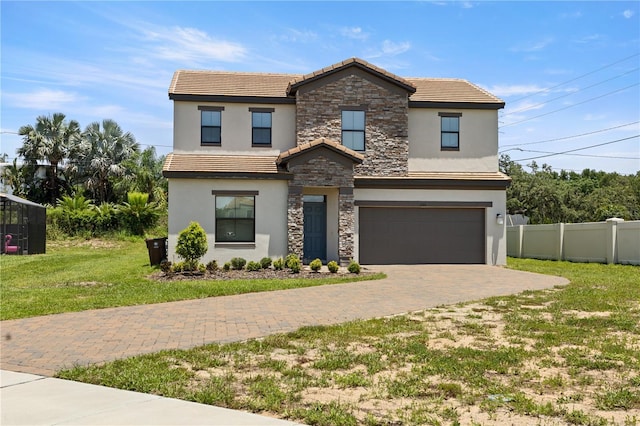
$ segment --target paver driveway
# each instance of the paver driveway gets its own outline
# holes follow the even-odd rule
[[[483,265],[414,265],[367,267],[372,270],[387,272],[388,279],[333,285],[148,305],[77,312],[0,322],[2,336],[0,369],[51,376],[61,368],[102,362],[165,349],[193,347],[209,343],[238,341],[295,330],[302,326],[335,324],[351,320],[380,317],[426,309],[440,305],[480,299],[485,297],[517,293],[529,289],[542,289],[568,283],[567,279]]]

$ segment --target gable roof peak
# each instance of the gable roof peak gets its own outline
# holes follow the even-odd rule
[[[415,93],[416,89],[415,85],[409,81],[372,64],[362,59],[356,57],[352,57],[332,65],[302,76],[295,79],[290,82],[287,88],[287,96],[293,96],[300,86],[346,69],[352,67],[358,68],[376,76],[386,81],[401,87],[411,94]]]

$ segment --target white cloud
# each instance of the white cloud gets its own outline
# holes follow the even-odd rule
[[[401,42],[397,43],[389,40],[384,40],[379,48],[371,50],[371,51],[363,56],[368,59],[378,58],[385,57],[391,57],[399,55],[406,52],[406,51],[410,50],[411,46],[410,42]]]
[[[575,40],[573,40],[577,43],[584,44],[599,41],[605,39],[606,37],[600,34],[594,34],[586,36],[585,36]]]
[[[463,1],[462,3],[462,7],[465,9],[469,9],[474,7],[473,3],[469,1]]]
[[[537,41],[525,43],[518,46],[513,47],[509,50],[516,52],[531,52],[538,51],[542,50],[554,42],[554,39],[551,37],[546,37],[542,39]]]
[[[342,36],[353,39],[358,40],[365,40],[369,38],[369,34],[363,31],[361,27],[342,27],[339,31]]]
[[[621,14],[625,17],[623,18],[629,19],[634,15],[634,11],[627,9]]]
[[[171,28],[157,28],[153,30],[142,30],[146,40],[150,45],[148,49],[154,57],[166,60],[179,62],[183,64],[195,63],[197,64],[213,60],[227,62],[237,62],[246,58],[247,50],[242,44],[212,38],[205,32],[196,28],[182,27],[173,27]]]
[[[286,32],[277,36],[277,40],[287,42],[298,43],[306,43],[314,41],[318,39],[318,35],[316,32],[309,30],[300,30],[289,28]]]
[[[43,88],[27,93],[6,93],[2,96],[14,107],[22,108],[51,111],[62,109],[70,105],[76,104],[84,98],[72,92]]]
[[[487,90],[494,95],[502,97],[528,95],[528,94],[537,93],[545,90],[545,88],[534,84],[528,85],[514,84],[516,85],[495,85],[488,88]]]

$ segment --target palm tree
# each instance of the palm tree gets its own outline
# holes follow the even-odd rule
[[[91,123],[87,126],[83,134],[85,141],[90,144],[90,150],[87,155],[86,161],[90,166],[87,186],[93,193],[97,204],[107,201],[111,195],[112,189],[110,178],[122,175],[125,170],[124,162],[140,150],[134,136],[129,132],[124,133],[118,124],[114,120],[106,119],[102,121],[102,128],[98,122]]]
[[[162,204],[166,202],[167,185],[167,181],[162,175],[162,171],[164,160],[164,156],[156,157],[155,147],[151,146],[144,150],[131,156],[124,164],[126,171],[115,185],[115,189],[126,196],[127,192],[137,192],[148,193],[150,201],[156,202]]]
[[[22,156],[27,164],[34,165],[41,161],[45,161],[49,163],[50,168],[47,186],[48,198],[52,204],[60,195],[58,166],[63,165],[73,147],[80,142],[80,125],[74,120],[67,122],[63,113],[56,113],[51,116],[41,116],[37,117],[35,126],[30,125],[22,126],[18,133],[23,136],[23,146],[18,149],[18,155]]]

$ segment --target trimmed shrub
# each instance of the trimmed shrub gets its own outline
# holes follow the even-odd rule
[[[260,271],[262,268],[261,262],[249,261],[246,266],[246,270],[249,271],[253,272]]]
[[[201,263],[197,265],[197,271],[203,274],[206,272],[206,266],[203,264]]]
[[[206,264],[206,270],[210,272],[214,272],[218,270],[218,265],[216,260],[212,260]]]
[[[274,260],[273,262],[273,266],[275,270],[283,270],[284,268],[284,260],[281,258]]]
[[[272,259],[268,257],[263,257],[260,261],[261,267],[264,269],[266,269],[270,267],[272,263]]]
[[[185,262],[177,262],[173,264],[172,269],[173,272],[178,273],[183,272],[185,269]]]
[[[229,271],[231,268],[231,264],[230,262],[226,262],[225,264],[224,262],[223,269],[225,271]]]
[[[312,271],[317,272],[321,269],[322,265],[322,262],[318,257],[311,262],[310,263],[309,265]]]
[[[335,261],[329,261],[327,265],[328,270],[332,273],[337,273],[339,269],[339,266],[337,262]]]
[[[179,234],[176,246],[176,254],[188,262],[197,262],[206,253],[208,249],[206,233],[200,225],[196,222],[191,222],[189,226],[179,233]]]
[[[231,265],[234,270],[242,270],[245,266],[247,262],[244,258],[238,257],[236,257],[231,259]]]
[[[355,274],[359,274],[361,270],[360,266],[357,261],[351,260],[347,268],[349,272]]]
[[[290,259],[289,262],[288,267],[291,271],[291,272],[296,274],[300,272],[302,267],[302,263],[298,257],[297,256],[295,257]]]
[[[295,254],[291,253],[287,255],[284,260],[284,266],[287,268],[291,268],[290,263],[291,261],[296,262],[294,261],[300,262],[300,260],[298,256]]]
[[[170,273],[172,270],[172,264],[170,261],[166,260],[162,260],[160,264],[160,270],[164,273]]]

